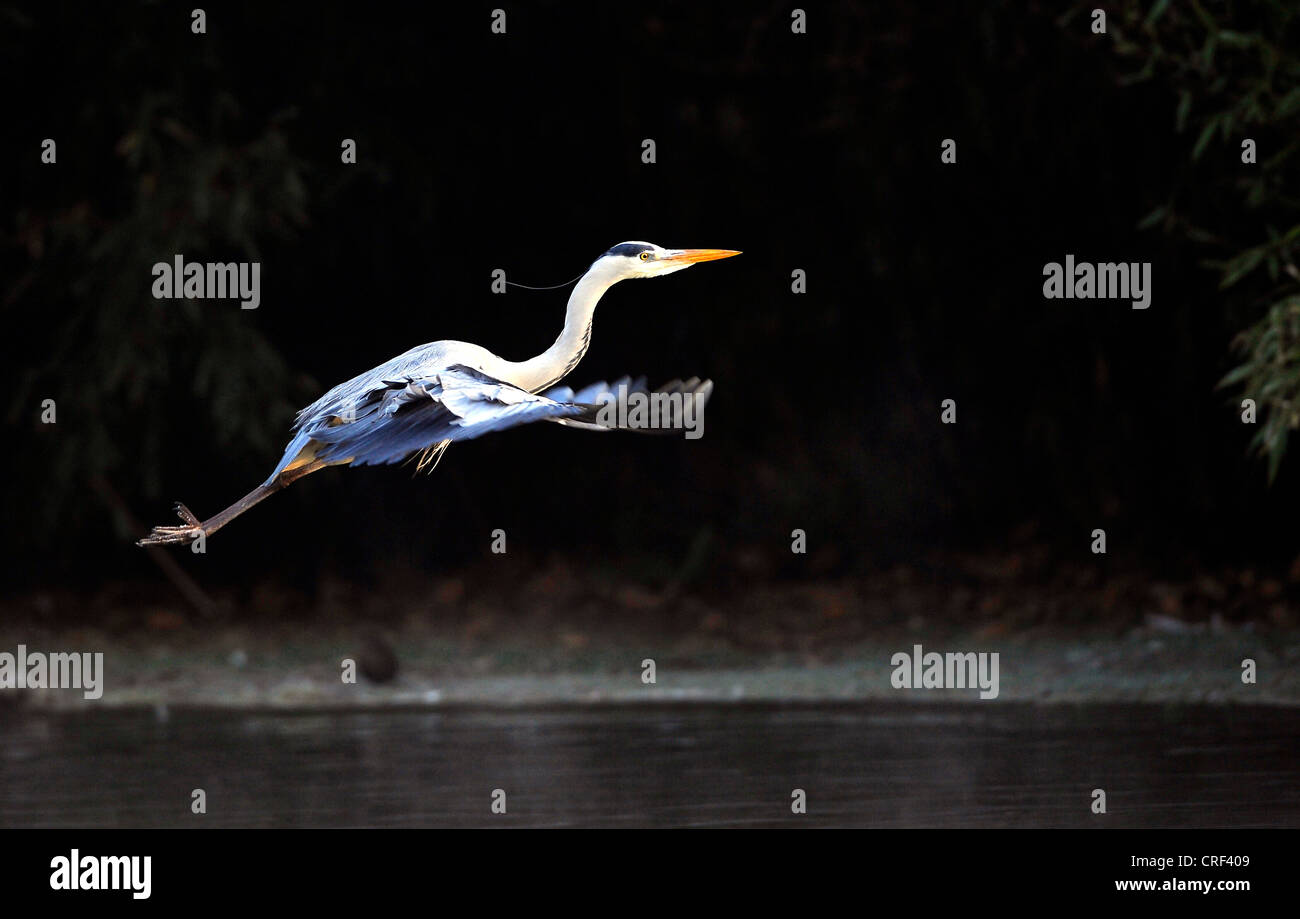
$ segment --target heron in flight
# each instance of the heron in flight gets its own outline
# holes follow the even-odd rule
[[[174,507],[184,526],[158,526],[137,545],[186,544],[210,535],[275,492],[326,466],[392,464],[415,456],[418,469],[433,466],[451,443],[541,420],[597,430],[607,430],[600,413],[616,392],[645,391],[644,381],[617,380],[613,385],[598,383],[576,392],[556,385],[574,369],[589,347],[595,307],[606,290],[623,279],[665,276],[697,263],[738,255],[737,251],[716,249],[666,249],[648,242],[624,242],[609,249],[580,277],[569,298],[563,330],[550,349],[522,363],[506,360],[478,345],[456,341],[441,341],[419,346],[332,389],[296,415],[294,434],[274,472],[252,492],[207,520],[199,520],[183,503]],[[712,390],[712,382],[694,379],[670,383],[657,392],[682,394],[702,404]]]

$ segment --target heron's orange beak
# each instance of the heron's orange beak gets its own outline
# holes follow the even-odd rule
[[[718,249],[703,249],[683,249],[673,250],[668,254],[660,258],[660,262],[682,263],[689,264],[727,258],[741,254],[741,251]]]

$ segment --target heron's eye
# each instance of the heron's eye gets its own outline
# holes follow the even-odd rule
[[[648,261],[650,256],[649,251],[642,251],[639,255],[640,261]]]

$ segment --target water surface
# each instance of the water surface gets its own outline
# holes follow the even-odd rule
[[[1300,713],[1289,709],[1102,705],[1042,707],[1018,704],[896,705],[784,706],[700,705],[285,714],[171,710],[165,719],[148,712],[101,712],[67,716],[13,711],[0,720],[0,826],[725,826],[840,825],[874,827],[1300,826],[1300,789],[1297,761]],[[1108,815],[1096,818],[1089,809],[1093,788],[1106,789]],[[190,814],[191,791],[206,790],[207,814]],[[791,814],[792,790],[806,792],[807,814]],[[507,814],[491,814],[493,790],[504,789]]]

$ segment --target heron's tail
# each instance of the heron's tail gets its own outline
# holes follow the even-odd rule
[[[301,429],[289,443],[279,463],[273,472],[263,484],[268,487],[274,484],[281,474],[312,462],[315,458],[316,449],[311,436]]]

